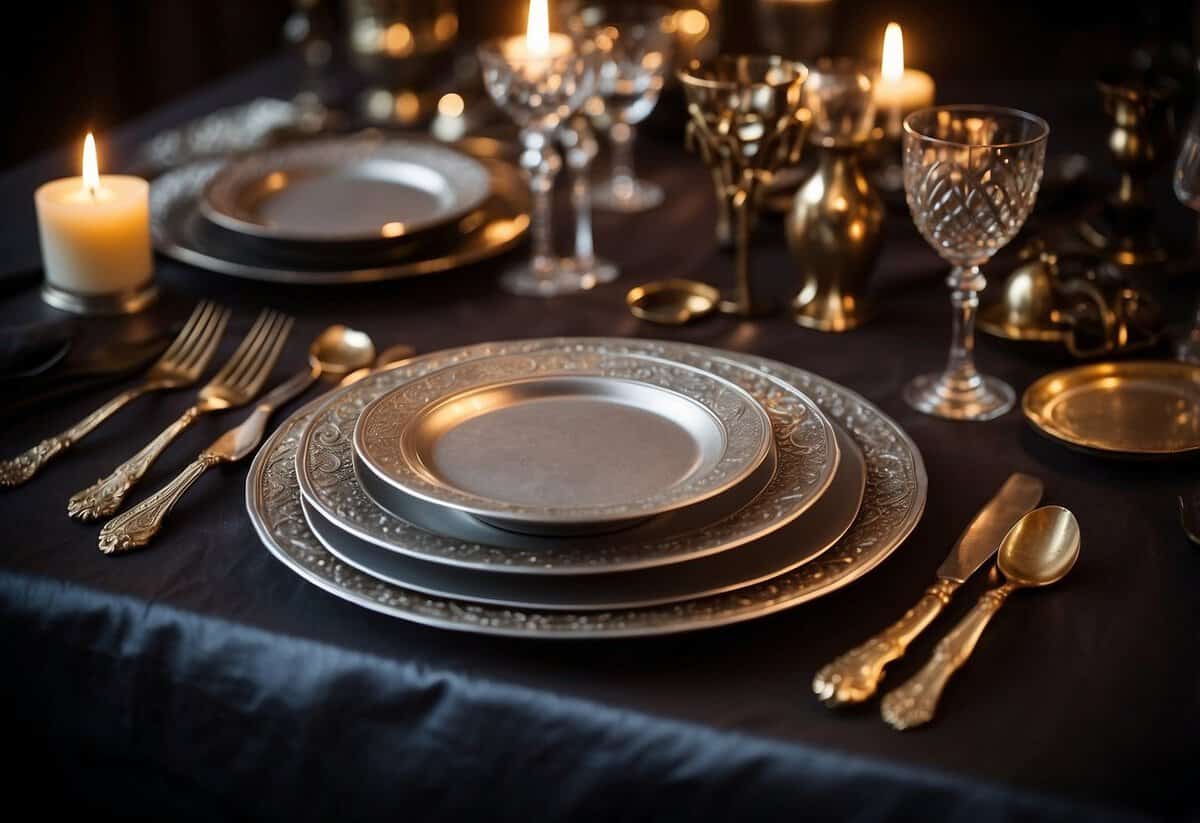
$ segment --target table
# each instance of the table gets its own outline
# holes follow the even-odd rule
[[[442,632],[382,617],[331,597],[286,571],[258,542],[242,507],[246,463],[211,474],[184,500],[151,550],[113,559],[95,551],[96,528],[66,519],[65,498],[109,469],[190,403],[186,392],[143,399],[25,487],[0,493],[0,649],[7,664],[0,688],[15,785],[46,780],[40,808],[178,819],[246,817],[366,819],[387,813],[445,819],[824,819],[1094,819],[1200,815],[1192,780],[1200,738],[1200,599],[1196,595],[1200,556],[1176,524],[1175,494],[1195,478],[1195,465],[1102,463],[1043,441],[1015,413],[985,424],[953,424],[912,412],[899,397],[907,378],[942,365],[950,326],[944,268],[899,211],[892,215],[874,285],[881,315],[859,331],[841,336],[802,331],[781,315],[755,323],[718,319],[676,331],[640,324],[622,307],[623,290],[641,280],[670,275],[727,277],[730,266],[711,241],[714,207],[703,169],[677,145],[645,140],[641,165],[666,187],[668,206],[635,219],[598,216],[598,247],[622,265],[619,283],[550,302],[507,296],[494,284],[499,262],[423,280],[336,290],[289,288],[235,281],[160,259],[158,277],[169,297],[141,322],[182,316],[200,296],[235,307],[229,349],[262,305],[273,305],[298,317],[277,375],[301,364],[309,339],[330,321],[366,329],[382,345],[407,340],[423,351],[492,339],[561,335],[660,336],[761,354],[810,369],[857,390],[895,417],[921,447],[930,478],[929,504],[918,530],[881,568],[838,593],[767,619],[676,637],[612,642],[533,642]],[[1043,477],[1049,501],[1075,510],[1084,534],[1081,560],[1060,589],[1014,596],[946,695],[936,724],[914,733],[897,734],[881,724],[876,704],[839,714],[826,710],[811,695],[811,678],[822,663],[881,628],[914,603],[964,524],[1013,470]],[[0,269],[33,265],[32,187],[72,167],[66,148],[0,176]],[[290,88],[291,64],[276,59],[130,126],[117,137],[119,154],[165,126],[224,104]],[[1051,151],[1099,145],[1094,101],[1024,90],[1055,125]],[[14,452],[71,423],[100,398],[91,396],[4,423],[3,451]],[[1049,364],[980,337],[980,365],[1023,391]],[[161,483],[235,419],[216,415],[202,419],[150,473],[142,492]],[[988,584],[980,573],[888,677],[894,685],[921,666],[937,639]],[[796,286],[777,228],[766,224],[755,267],[779,294]],[[29,287],[0,299],[0,324],[52,315]],[[1182,318],[1195,285],[1179,279],[1161,286]],[[992,267],[995,283],[1013,260],[1009,254]],[[113,326],[87,324],[96,340]]]

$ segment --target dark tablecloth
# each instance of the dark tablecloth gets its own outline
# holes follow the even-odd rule
[[[429,629],[362,610],[322,592],[285,569],[258,543],[243,508],[244,463],[206,476],[173,514],[151,550],[113,559],[95,550],[96,528],[66,519],[66,497],[108,470],[191,402],[187,392],[142,399],[25,487],[0,493],[0,685],[13,796],[34,779],[51,784],[37,795],[43,809],[106,811],[159,819],[414,817],[436,819],[1053,819],[1198,815],[1193,778],[1200,744],[1200,555],[1178,528],[1174,495],[1196,479],[1195,465],[1114,463],[1078,455],[1041,439],[1014,413],[985,424],[953,424],[914,413],[899,398],[905,380],[944,361],[950,316],[943,266],[916,234],[904,210],[893,211],[874,285],[879,317],[854,334],[824,335],[800,329],[782,315],[751,323],[719,318],[678,331],[640,325],[623,308],[624,289],[645,279],[676,275],[728,280],[729,261],[713,248],[713,200],[700,164],[672,142],[645,140],[641,166],[667,188],[667,206],[634,218],[598,216],[598,243],[624,270],[619,283],[558,300],[506,296],[494,284],[501,260],[421,280],[355,288],[307,289],[241,282],[160,259],[157,274],[167,298],[133,325],[178,319],[202,296],[236,307],[228,349],[265,304],[292,312],[299,319],[277,373],[296,369],[312,336],[330,321],[367,330],[382,345],[407,340],[423,351],[487,340],[556,335],[660,336],[765,355],[815,371],[865,395],[897,419],[921,447],[930,479],[928,508],[917,531],[881,568],[837,593],[767,619],[674,637],[601,642],[540,642],[491,638]],[[1049,501],[1075,510],[1084,534],[1081,560],[1060,588],[1014,596],[944,697],[936,723],[901,735],[882,725],[876,704],[837,714],[817,704],[809,685],[819,665],[884,626],[915,602],[962,527],[1013,470],[1043,477]],[[75,167],[65,149],[0,177],[0,269],[37,265],[31,190]],[[121,156],[159,129],[222,104],[289,89],[287,65],[276,61],[132,125],[108,143]],[[1071,98],[1033,86],[1006,90],[1064,126],[1051,137],[1052,152],[1103,145],[1095,101],[1087,89]],[[3,422],[3,449],[9,454],[63,428],[104,397],[93,394]],[[981,366],[1022,389],[1056,362],[980,338]],[[765,221],[754,265],[767,287],[784,295],[796,284],[777,224]],[[142,492],[161,483],[236,418],[203,418],[151,471]],[[980,573],[888,677],[894,685],[916,670],[939,637],[988,584]],[[0,323],[13,324],[54,315],[28,287],[0,300]],[[1186,278],[1156,283],[1181,318],[1195,289]],[[97,340],[130,324],[90,321],[83,334]],[[1008,254],[993,265],[995,283],[1013,260]]]

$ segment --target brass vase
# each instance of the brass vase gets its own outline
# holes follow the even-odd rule
[[[880,251],[884,210],[882,199],[862,170],[860,162],[874,117],[871,73],[850,60],[820,60],[810,74],[806,92],[806,104],[814,116],[809,141],[818,154],[816,171],[799,187],[785,221],[787,242],[801,279],[801,288],[792,303],[793,318],[797,324],[825,332],[844,332],[860,326],[871,314],[866,298],[868,280]]]

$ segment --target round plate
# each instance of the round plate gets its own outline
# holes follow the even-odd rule
[[[716,594],[774,577],[813,559],[839,539],[854,520],[862,500],[866,472],[861,451],[850,437],[840,430],[836,431],[842,459],[832,485],[810,510],[786,527],[741,548],[674,565],[612,574],[567,576],[501,575],[430,563],[387,550],[343,532],[301,500],[310,529],[330,553],[355,568],[387,582],[435,595],[513,607],[562,610],[598,610],[645,607]]]
[[[524,610],[436,597],[384,582],[343,563],[322,547],[304,520],[295,470],[295,454],[304,431],[323,401],[313,402],[284,422],[257,454],[247,477],[247,509],[262,542],[286,567],[325,591],[368,609],[426,625],[469,632],[537,638],[575,639],[666,634],[729,624],[767,615],[827,594],[863,576],[892,554],[918,523],[927,498],[927,478],[919,451],[904,431],[878,409],[854,392],[803,370],[762,358],[670,342],[590,339],[593,344],[609,343],[616,350],[748,366],[801,388],[827,414],[845,428],[863,450],[868,474],[861,510],[849,530],[828,552],[799,568],[757,584],[713,596],[648,608],[590,612]],[[419,361],[431,369],[460,359],[497,353],[500,344],[485,344],[426,356]],[[520,343],[531,347],[572,345],[578,340],[556,339]]]
[[[518,170],[503,161],[485,160],[492,177],[492,196],[478,209],[460,220],[458,226],[425,242],[417,238],[376,259],[354,259],[328,251],[288,257],[270,255],[231,232],[209,223],[198,210],[199,191],[221,167],[221,161],[199,162],[170,171],[152,181],[150,197],[151,228],[156,249],[168,257],[211,271],[252,280],[311,285],[330,285],[398,279],[445,271],[493,257],[515,247],[529,227],[529,194]]]
[[[666,361],[598,353],[539,353],[472,360],[407,382],[367,405],[354,427],[354,451],[364,470],[406,495],[465,512],[500,528],[538,534],[574,534],[617,529],[662,513],[699,504],[736,487],[754,472],[772,447],[771,421],[753,398],[738,386],[704,371]]]
[[[331,244],[374,244],[408,236],[458,220],[481,205],[489,194],[490,176],[485,164],[457,150],[434,142],[357,136],[315,140],[254,152],[226,164],[208,181],[198,203],[203,216],[230,231],[277,241]]]
[[[1036,429],[1058,441],[1092,453],[1147,457],[1180,455],[1200,451],[1200,366],[1168,361],[1125,361],[1093,364],[1055,372],[1041,378],[1027,389],[1022,400],[1023,413]]]
[[[296,467],[303,495],[320,513],[346,531],[382,547],[435,562],[487,570],[529,574],[578,574],[622,571],[680,562],[743,545],[787,524],[809,508],[832,481],[838,458],[835,436],[827,419],[803,392],[732,361],[703,359],[685,352],[672,360],[711,371],[746,390],[766,411],[772,422],[778,467],[766,488],[743,509],[692,534],[657,533],[652,520],[626,531],[602,537],[550,538],[527,537],[517,548],[473,543],[428,532],[379,508],[359,483],[354,470],[352,433],[364,407],[395,388],[432,370],[426,359],[371,376],[331,396],[309,425]],[[644,357],[647,368],[661,368],[664,360],[639,351],[634,340],[623,350],[606,341],[582,340],[563,345],[522,341],[463,349],[457,358],[440,362],[440,367],[482,356],[558,352],[562,369],[595,362],[595,357]]]

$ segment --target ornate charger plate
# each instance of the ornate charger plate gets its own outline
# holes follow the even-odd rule
[[[152,181],[150,197],[151,232],[156,249],[167,257],[217,273],[254,280],[309,285],[331,285],[399,279],[447,271],[495,256],[516,247],[529,228],[529,193],[517,169],[501,160],[482,160],[491,175],[491,196],[476,210],[461,219],[458,224],[426,242],[417,237],[386,254],[364,259],[315,247],[303,256],[268,255],[236,234],[209,223],[199,211],[199,198],[202,188],[221,167],[223,161],[201,161],[171,170]]]
[[[566,610],[603,610],[646,607],[716,594],[774,577],[812,560],[833,545],[851,525],[858,512],[865,487],[866,469],[860,448],[840,429],[837,434],[841,458],[839,469],[828,491],[803,516],[788,526],[732,551],[721,552],[681,563],[631,571],[602,574],[541,576],[497,574],[432,563],[376,546],[338,529],[301,499],[305,517],[315,536],[332,555],[369,575],[400,586],[438,596],[522,608]]]
[[[205,186],[199,201],[201,213],[214,223],[235,232],[271,240],[344,244],[368,244],[404,237],[457,220],[480,206],[489,194],[490,178],[486,165],[457,150],[430,141],[352,137],[308,141],[254,152],[224,165]]]
[[[772,423],[753,397],[735,384],[704,371],[664,360],[595,352],[538,352],[470,360],[406,382],[366,406],[354,427],[354,455],[364,487],[371,493],[366,473],[400,493],[468,513],[504,529],[543,534],[612,530],[665,512],[697,505],[732,489],[752,475],[773,447]]]
[[[778,469],[758,496],[729,516],[688,533],[662,533],[655,518],[626,531],[605,536],[555,537],[525,536],[517,546],[467,541],[426,531],[381,509],[365,491],[355,472],[352,434],[364,408],[400,385],[451,364],[497,355],[518,355],[549,351],[559,354],[559,368],[595,362],[595,358],[645,357],[648,367],[661,368],[662,360],[645,342],[596,339],[500,342],[441,352],[371,376],[332,396],[313,417],[297,456],[296,471],[304,498],[320,513],[348,533],[383,547],[434,562],[500,572],[535,574],[578,574],[623,571],[686,561],[742,545],[783,527],[806,511],[831,482],[839,458],[833,428],[811,399],[793,386],[730,360],[715,360],[697,354],[695,349],[672,350],[666,359],[706,369],[747,391],[766,411],[772,425]]]
[[[247,479],[247,504],[252,522],[267,548],[292,571],[325,590],[360,606],[425,625],[479,633],[542,638],[590,638],[664,634],[717,626],[757,618],[811,600],[842,587],[872,570],[898,547],[918,523],[927,497],[927,477],[918,449],[902,429],[870,403],[852,391],[803,370],[758,357],[657,341],[610,340],[611,345],[666,356],[684,352],[711,362],[741,363],[791,382],[812,396],[822,410],[846,429],[863,450],[867,467],[866,491],[860,511],[849,531],[825,554],[793,571],[754,585],[718,595],[651,608],[582,613],[523,610],[434,597],[380,581],[337,560],[320,545],[304,520],[293,461],[303,430],[321,404],[313,402],[287,420],[256,455]],[[459,358],[493,352],[497,344],[483,344],[446,355]],[[571,344],[577,341],[530,341],[525,345]]]

